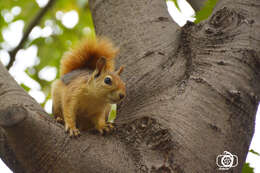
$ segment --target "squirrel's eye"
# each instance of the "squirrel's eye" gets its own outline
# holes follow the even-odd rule
[[[109,85],[113,84],[112,83],[112,82],[111,78],[107,77],[104,79],[104,82]]]

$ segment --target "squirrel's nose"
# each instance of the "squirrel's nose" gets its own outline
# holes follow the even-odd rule
[[[119,95],[120,99],[123,99],[125,95],[121,93]]]

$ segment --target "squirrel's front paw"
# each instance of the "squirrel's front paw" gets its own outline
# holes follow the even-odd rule
[[[56,117],[55,120],[57,123],[64,124],[64,120],[62,118],[58,117]]]
[[[97,128],[97,130],[98,130],[100,134],[104,134],[104,132],[107,133],[111,131],[114,127],[112,124],[113,123],[106,123],[105,126],[104,126],[101,128]]]
[[[68,135],[71,137],[76,137],[80,136],[80,132],[77,128],[73,127],[75,128],[70,127],[67,125],[65,125],[65,131],[70,134]]]

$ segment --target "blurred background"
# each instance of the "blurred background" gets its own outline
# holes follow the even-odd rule
[[[50,88],[52,81],[59,77],[59,62],[64,52],[68,51],[70,47],[72,47],[81,39],[85,37],[95,37],[95,32],[90,10],[89,11],[88,0],[2,0],[0,3],[0,61],[6,66],[10,73],[18,83],[22,87],[51,115],[52,100],[50,94]],[[181,27],[188,21],[198,23],[208,18],[218,0],[210,0],[206,1],[203,8],[199,11],[195,13],[193,9],[186,0],[167,0],[166,3],[170,14],[175,22]],[[251,144],[250,151],[247,158],[247,162],[244,166],[243,173],[260,172],[260,156],[258,152],[260,152],[260,111],[259,109],[256,124],[255,134]],[[11,172],[0,159],[0,172],[3,173]]]

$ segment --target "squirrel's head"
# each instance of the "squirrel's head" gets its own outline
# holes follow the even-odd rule
[[[102,57],[97,61],[96,66],[96,68],[93,73],[90,82],[92,87],[96,89],[99,92],[94,93],[101,98],[105,98],[105,102],[113,104],[122,101],[126,94],[125,89],[125,83],[121,80],[120,75],[123,71],[123,67],[120,67],[120,69],[114,72],[108,71],[107,68],[107,62],[106,58]]]

